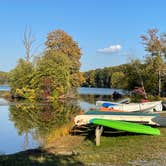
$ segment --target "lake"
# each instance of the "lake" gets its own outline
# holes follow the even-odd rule
[[[4,105],[0,103],[0,132],[1,136],[0,137],[0,154],[10,154],[25,150],[30,149],[36,148],[44,144],[51,133],[54,132],[64,126],[70,124],[74,117],[79,114],[81,110],[87,111],[90,107],[95,107],[95,101],[99,99],[109,99],[111,94],[113,93],[115,89],[93,88],[79,88],[78,91],[80,95],[78,100],[68,103],[56,103],[52,104],[32,103],[22,104],[22,103],[14,105],[7,105],[9,104]],[[7,86],[0,86],[0,91],[7,91],[11,89]],[[6,102],[2,99],[0,99],[1,103]],[[123,92],[118,90],[116,91]]]
[[[97,95],[110,95],[108,96],[113,95],[111,94],[115,91],[119,93],[127,93],[127,91],[119,89],[115,89],[105,88],[92,88],[80,87],[82,88],[78,88],[79,95],[80,94],[86,94],[90,95],[88,94]]]
[[[7,85],[0,85],[0,91],[9,91],[10,89],[11,88]]]

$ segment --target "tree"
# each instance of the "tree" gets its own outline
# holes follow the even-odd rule
[[[51,97],[57,97],[60,95],[66,94],[69,90],[71,86],[70,81],[69,66],[69,62],[68,57],[67,57],[61,52],[49,50],[50,51],[46,51],[43,56],[38,59],[36,63],[35,74],[35,75],[31,81],[31,84],[33,88],[35,88],[39,96],[40,97],[44,98]]]
[[[84,73],[84,76],[85,80],[83,84],[82,85],[82,86],[89,87],[96,87],[95,76],[96,75],[95,70],[91,70],[89,71]]]
[[[116,88],[125,88],[126,84],[125,86],[125,74],[122,72],[115,72],[112,74],[111,81],[111,87]]]
[[[159,75],[158,75],[161,68],[162,65],[163,67],[163,62],[160,56],[156,56],[158,57],[147,57],[145,61],[144,76],[145,84],[147,91],[151,92],[151,94],[155,95],[159,94],[160,96],[159,83]]]
[[[12,93],[15,95],[17,89],[21,89],[25,87],[30,88],[30,82],[32,78],[34,73],[34,69],[32,64],[31,63],[24,60],[25,59],[20,59],[18,62],[17,66],[12,70],[10,71],[9,76],[9,82],[11,89]]]
[[[153,78],[155,74],[158,81],[158,85],[156,85],[158,90],[158,94],[160,97],[161,91],[161,72],[163,68],[164,64],[164,60],[166,57],[166,34],[158,35],[158,30],[156,29],[149,29],[147,33],[149,34],[145,35],[142,35],[141,38],[143,42],[143,45],[145,45],[145,52],[146,50],[150,54],[152,58],[147,58],[148,63],[146,64],[152,66],[153,74]],[[156,63],[156,61],[158,62],[160,63]],[[150,61],[151,63],[151,64],[149,63]]]
[[[132,76],[128,79],[130,79],[134,77],[135,82],[137,82],[137,86],[133,87],[134,90],[136,88],[134,87],[140,86],[144,93],[143,93],[145,98],[147,98],[147,94],[145,89],[146,89],[144,84],[145,80],[144,73],[144,66],[145,65],[141,64],[140,60],[136,59],[131,59],[131,63],[129,65],[133,71],[129,71],[132,72],[133,72],[133,76],[131,75]]]
[[[30,28],[26,27],[24,32],[23,39],[23,43],[25,48],[26,56],[26,61],[29,62],[30,62],[30,58],[32,57],[31,53],[32,55],[31,51],[32,53],[32,47],[35,41],[35,39],[32,33],[32,31],[30,27],[28,27]]]
[[[56,51],[61,52],[68,58],[70,66],[69,67],[69,72],[71,76],[71,79],[70,79],[72,87],[76,87],[80,86],[81,82],[79,81],[81,80],[80,77],[82,76],[79,71],[80,67],[80,60],[79,62],[81,55],[81,50],[78,45],[77,42],[74,41],[71,36],[70,36],[65,32],[62,30],[56,30],[51,32],[50,32],[47,37],[47,41],[45,43],[46,47],[48,51]]]
[[[17,66],[12,70],[11,69],[9,76],[10,74],[9,81],[10,79],[9,85],[10,83],[11,91],[13,96],[16,96],[24,98],[31,98],[31,97],[35,98],[35,93],[30,84],[30,82],[33,76],[34,72],[34,68],[31,62],[30,63],[30,59],[32,56],[32,47],[35,41],[35,39],[33,35],[30,27],[26,27],[24,32],[23,39],[23,43],[25,48],[26,56],[25,60],[23,59],[19,59]]]
[[[158,29],[149,29],[147,33],[147,35],[141,35],[141,38],[143,42],[143,44],[145,47],[145,51],[149,52],[151,56],[155,56],[166,57],[166,34],[158,35]]]

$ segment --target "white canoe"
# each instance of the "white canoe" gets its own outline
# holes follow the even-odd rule
[[[150,114],[148,115],[144,115],[140,116],[134,115],[79,115],[75,117],[74,121],[77,126],[89,124],[90,120],[96,118],[102,119],[113,120],[127,121],[132,122],[137,122],[144,123],[152,125],[158,125],[157,123],[152,121],[152,119],[156,117],[155,115],[150,115]]]
[[[127,112],[139,111],[146,112],[153,112],[158,111],[156,112],[162,111],[162,102],[160,101],[151,102],[137,103],[122,104],[113,102],[105,101],[97,101],[96,104],[97,106],[101,106],[105,103],[107,103],[111,105],[107,107],[110,108],[112,108],[116,110],[119,110]]]
[[[137,103],[121,104],[115,105],[113,108],[116,110],[120,110],[128,112],[136,111],[149,112],[157,112],[162,111],[162,105],[161,101],[157,101],[155,102],[151,102]]]
[[[101,106],[105,103],[114,104],[112,105],[121,104],[125,103],[123,104],[128,103],[130,102],[130,98],[125,98],[123,99],[122,99],[116,102],[104,101],[96,101],[96,106]]]

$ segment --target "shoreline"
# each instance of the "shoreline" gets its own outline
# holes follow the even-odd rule
[[[166,150],[166,128],[160,128],[161,132],[161,136],[151,136],[134,134],[124,133],[116,134],[104,133],[101,137],[101,147],[96,147],[94,142],[94,133],[89,133],[85,136],[75,136],[67,135],[57,139],[52,140],[52,142],[42,147],[19,152],[12,154],[5,155],[1,154],[0,157],[0,165],[10,166],[12,165],[16,165],[20,166],[25,165],[33,165],[37,166],[53,165],[56,163],[60,165],[102,165],[106,166],[127,165],[143,165],[150,166],[154,164],[158,166],[157,164],[164,165],[166,162],[166,158],[163,157],[166,155],[165,148]],[[161,112],[162,116],[166,116],[166,111]],[[13,102],[6,105],[13,104],[18,104]],[[22,103],[25,104],[30,104],[28,103]],[[43,104],[39,102],[38,104]]]
[[[35,166],[41,165],[55,165],[55,163],[58,165],[103,165],[108,166],[113,165],[111,166],[128,165],[136,165],[141,166],[143,165],[150,166],[155,164],[155,166],[164,165],[166,162],[166,154],[165,150],[166,146],[165,140],[166,136],[166,129],[160,129],[165,132],[163,132],[162,136],[157,137],[153,136],[141,135],[124,135],[124,134],[117,136],[112,136],[108,137],[105,135],[101,136],[102,143],[100,147],[96,147],[92,140],[82,137],[80,144],[77,144],[77,146],[72,146],[72,149],[63,145],[59,144],[59,148],[62,151],[57,152],[58,148],[56,143],[50,144],[50,147],[44,148],[31,149],[13,154],[5,155],[0,155],[0,164],[5,165],[11,165],[15,163],[14,165],[31,165],[35,164]],[[67,141],[69,138],[74,137],[74,143],[79,138],[76,136],[64,136],[63,139],[60,139],[59,142]],[[66,148],[70,151],[65,151],[64,148]]]

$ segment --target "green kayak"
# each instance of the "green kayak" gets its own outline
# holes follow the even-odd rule
[[[143,134],[158,135],[160,135],[160,130],[155,128],[149,127],[151,126],[147,126],[140,124],[135,123],[120,121],[113,120],[99,119],[95,118],[90,120],[90,123],[98,125],[100,125],[108,127],[119,130],[131,132]]]

